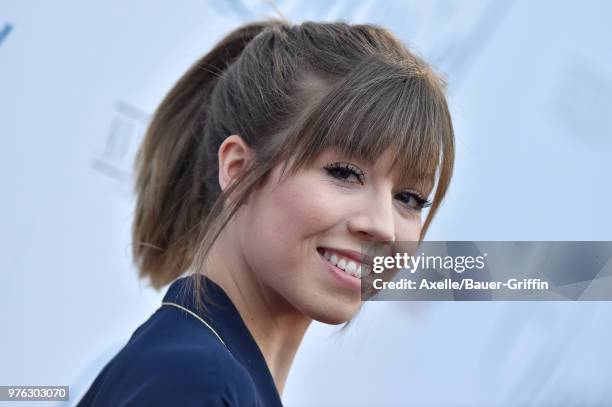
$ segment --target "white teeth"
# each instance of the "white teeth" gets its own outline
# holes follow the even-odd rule
[[[348,263],[346,270],[346,272],[354,276],[354,277],[361,278],[361,273],[360,266],[356,265],[358,264],[352,261]]]
[[[355,276],[353,277],[361,278],[369,275],[371,268],[365,264],[360,263],[353,260],[344,258],[337,255],[329,251],[325,250],[323,256],[331,263],[335,265],[344,271],[348,274]]]

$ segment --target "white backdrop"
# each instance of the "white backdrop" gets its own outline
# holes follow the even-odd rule
[[[158,306],[162,295],[138,280],[130,255],[130,230],[134,201],[131,191],[133,156],[150,114],[178,77],[225,33],[243,22],[275,15],[270,1],[105,1],[4,1],[0,5],[0,231],[0,385],[70,385],[71,405],[78,400],[96,374]],[[341,19],[353,22],[372,22],[387,26],[447,76],[457,139],[457,166],[450,193],[427,237],[433,240],[612,240],[611,189],[612,127],[612,28],[609,21],[612,3],[605,1],[384,1],[277,0],[276,8],[291,21]],[[344,336],[335,336],[337,328],[313,324],[295,361],[283,398],[286,406],[399,405],[577,405],[612,404],[612,388],[608,385],[612,370],[612,304],[591,302],[561,303],[367,303],[355,326]]]

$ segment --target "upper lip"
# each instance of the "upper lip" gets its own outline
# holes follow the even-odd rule
[[[328,250],[326,251],[334,252],[344,257],[349,258],[356,261],[369,266],[372,266],[373,262],[372,257],[361,252],[352,250],[344,249],[340,249],[324,247],[319,247],[322,251]]]

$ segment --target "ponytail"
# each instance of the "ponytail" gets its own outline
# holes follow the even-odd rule
[[[243,26],[224,37],[212,50],[193,65],[178,81],[166,96],[156,110],[137,154],[134,165],[136,202],[132,233],[133,242],[132,253],[141,278],[148,277],[153,287],[159,289],[181,275],[190,265],[198,245],[200,230],[219,194],[218,189],[211,188],[211,182],[206,182],[198,176],[202,171],[216,173],[217,161],[204,163],[208,168],[200,169],[196,167],[198,150],[204,136],[203,131],[208,118],[209,101],[217,80],[240,55],[249,42],[268,27],[280,24],[277,19]]]

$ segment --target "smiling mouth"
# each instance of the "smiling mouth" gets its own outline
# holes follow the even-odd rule
[[[330,249],[319,247],[316,249],[320,256],[324,258],[327,262],[341,270],[346,274],[359,279],[367,277],[371,272],[371,266],[365,264],[343,255],[340,253]]]

